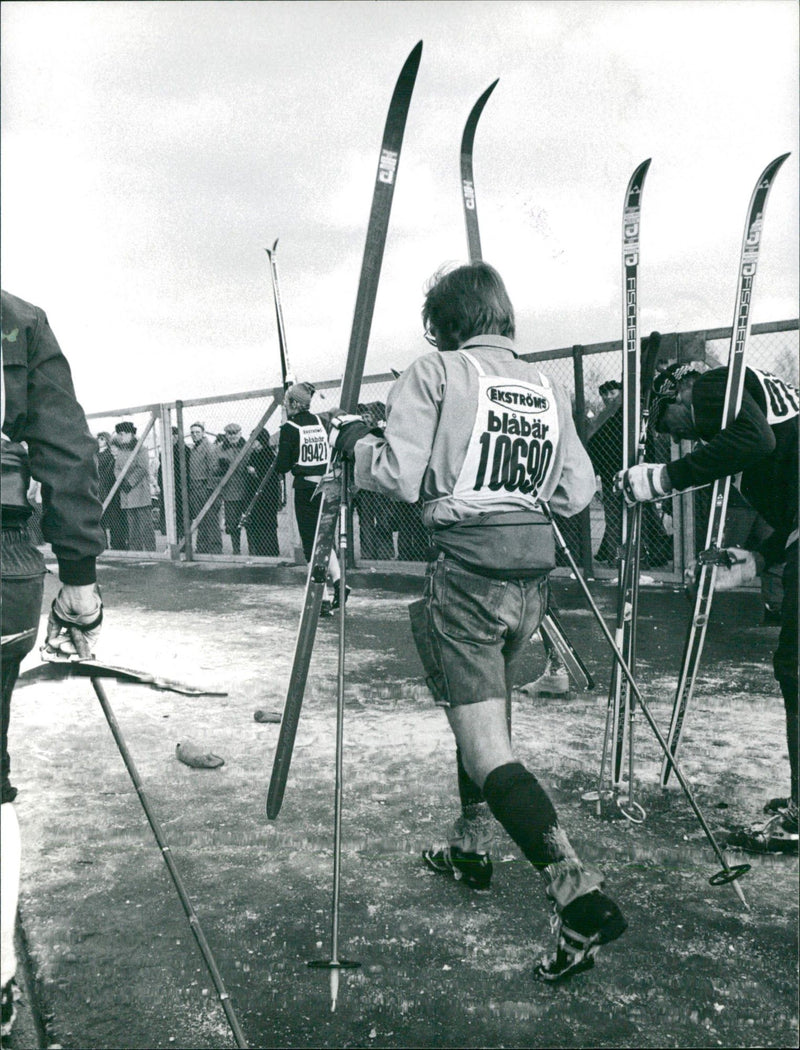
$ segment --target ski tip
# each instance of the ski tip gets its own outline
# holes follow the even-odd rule
[[[405,66],[407,67],[412,65],[415,67],[419,65],[423,48],[423,41],[419,40],[415,46],[413,47],[406,60]]]

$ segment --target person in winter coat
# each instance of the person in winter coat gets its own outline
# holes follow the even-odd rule
[[[103,514],[102,523],[108,537],[110,549],[124,550],[128,549],[128,539],[127,526],[121,505],[121,496],[119,488]],[[112,435],[108,432],[101,432],[97,434],[98,451],[99,493],[103,505],[116,480],[115,459],[112,443]]]
[[[233,554],[237,555],[241,553],[241,534],[240,521],[246,506],[247,480],[247,461],[242,459],[222,489],[222,497],[224,504],[224,524],[226,533],[230,536]],[[217,474],[220,478],[226,475],[231,465],[246,443],[241,433],[241,427],[234,422],[225,426],[222,438],[216,449],[217,455]]]
[[[0,974],[3,1044],[11,1033],[14,1018],[16,958],[14,936],[19,890],[21,851],[20,831],[13,803],[18,793],[10,778],[9,729],[12,696],[22,660],[35,646],[43,597],[44,559],[26,531],[32,510],[26,495],[31,477],[42,485],[42,532],[57,558],[60,587],[51,608],[43,653],[48,658],[65,658],[76,653],[70,633],[78,630],[93,650],[102,623],[103,605],[96,581],[96,560],[106,546],[101,520],[102,506],[98,494],[97,447],[74,391],[69,364],[60,349],[43,310],[3,291],[0,300],[2,335],[2,553],[0,564],[0,617],[2,624],[2,792],[1,819]],[[68,812],[59,818],[68,823]]]
[[[124,473],[124,478],[119,488],[121,507],[127,525],[129,550],[156,551],[156,544],[152,513],[152,500],[148,456],[143,447],[136,451],[136,428],[131,421],[123,421],[115,425],[115,471],[117,478]]]
[[[278,512],[284,504],[282,479],[275,469],[262,489],[262,481],[275,463],[276,455],[270,444],[270,434],[262,429],[257,436],[249,458],[247,470],[247,484],[246,503],[248,507],[257,491],[258,495],[246,525],[248,548],[250,555],[276,557],[280,556],[277,523]]]
[[[217,478],[217,459],[215,450],[205,435],[205,425],[200,422],[194,422],[190,428],[192,444],[188,451],[188,485],[191,520],[195,521],[216,486]],[[222,546],[219,513],[219,500],[216,500],[203,517],[197,529],[196,553],[222,553]]]

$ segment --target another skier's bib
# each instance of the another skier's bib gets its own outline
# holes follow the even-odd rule
[[[302,425],[293,424],[299,432],[299,451],[297,463],[293,469],[293,473],[302,475],[307,474],[319,475],[324,472],[327,467],[329,456],[329,445],[326,431],[322,424],[318,422],[314,424]]]
[[[540,372],[540,385],[523,379],[486,375],[478,361],[462,349],[461,353],[478,372],[478,395],[474,425],[463,464],[452,495],[470,502],[486,503],[489,510],[492,502],[507,502],[511,497],[522,506],[534,509],[538,507],[538,495],[550,476],[559,435],[558,410],[548,378]]]
[[[757,368],[749,369],[758,380],[764,392],[766,403],[766,412],[767,420],[770,425],[776,425],[796,416],[800,410],[800,396],[797,390],[776,376]]]

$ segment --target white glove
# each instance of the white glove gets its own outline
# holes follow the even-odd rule
[[[63,584],[52,604],[48,621],[45,645],[41,649],[42,660],[74,660],[80,658],[70,636],[70,630],[78,630],[83,636],[91,653],[99,635],[103,617],[103,605],[99,588],[94,584],[80,586]]]
[[[722,551],[723,556],[727,554],[727,560],[718,566],[715,581],[715,591],[726,591],[734,589],[756,578],[758,574],[756,559],[752,552],[738,548],[732,547]]]
[[[643,463],[619,472],[615,477],[615,485],[623,493],[625,500],[628,505],[651,500],[668,494],[672,489],[665,464],[649,464]]]

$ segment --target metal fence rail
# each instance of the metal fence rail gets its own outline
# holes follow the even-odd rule
[[[142,556],[126,539],[126,477],[133,468],[134,454],[121,466],[115,427],[121,422],[133,423],[135,443],[148,464],[154,538],[145,545],[153,557],[180,559],[244,558],[266,562],[303,562],[292,509],[291,477],[268,479],[245,530],[238,528],[242,514],[274,456],[280,424],[281,387],[173,402],[123,407],[87,414],[94,434],[103,434],[116,458],[111,472],[108,457],[101,483],[109,548],[105,558]],[[599,480],[598,493],[587,511],[561,524],[576,558],[587,575],[612,574],[619,533],[619,496],[610,488],[609,479],[619,467],[617,402],[605,395],[621,377],[622,340],[579,345],[521,355],[541,365],[571,396],[577,431],[590,453]],[[353,562],[421,561],[425,555],[426,539],[418,506],[391,501],[377,494],[364,492],[355,496]],[[708,496],[701,492],[672,498],[650,513],[645,524],[645,571],[667,582],[679,582],[703,535]],[[747,362],[798,386],[798,319],[752,325]],[[700,360],[715,368],[726,361],[731,328],[718,328],[662,334],[660,368],[674,361]],[[735,496],[728,513],[728,542],[744,544],[764,527],[743,500]],[[380,417],[394,377],[393,373],[365,376],[360,395],[362,408]],[[338,406],[339,380],[318,381],[311,410],[320,414]],[[650,451],[663,462],[689,451],[663,438]],[[210,455],[190,456],[198,432],[200,424]],[[212,466],[203,478],[195,466],[204,457]],[[230,423],[241,428],[232,443],[225,433]]]

